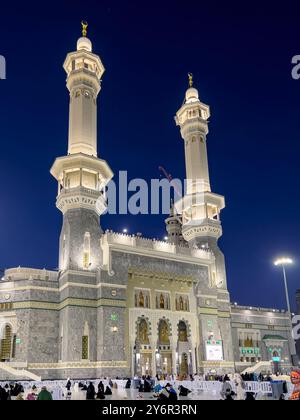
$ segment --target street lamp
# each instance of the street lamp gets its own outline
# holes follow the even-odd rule
[[[296,349],[295,344],[293,337],[293,326],[291,316],[291,309],[288,289],[286,271],[286,266],[293,264],[293,260],[291,258],[285,257],[281,257],[274,261],[274,265],[276,266],[280,266],[282,267],[284,282],[286,298],[288,313],[288,315],[290,323],[291,333],[291,337],[289,341],[290,343],[290,350],[292,358],[293,362],[294,361],[296,353]]]
[[[284,282],[285,288],[286,298],[288,311],[289,315],[291,315],[291,311],[290,304],[288,289],[287,282],[286,270],[286,266],[289,265],[293,264],[293,260],[290,258],[282,257],[284,258],[280,258],[275,261],[274,260],[274,265],[277,266],[281,266],[283,271]]]

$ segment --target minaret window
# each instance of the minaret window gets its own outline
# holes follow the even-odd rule
[[[83,261],[83,268],[87,270],[90,266],[90,233],[87,232],[84,237],[84,244]]]

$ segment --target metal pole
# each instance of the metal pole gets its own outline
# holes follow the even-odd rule
[[[289,295],[287,281],[285,266],[283,265],[282,264],[283,271],[284,281],[286,297],[287,307],[290,318],[291,316],[291,310],[290,306]]]
[[[296,355],[296,351],[295,342],[293,336],[293,327],[291,314],[291,310],[289,296],[286,272],[284,264],[282,265],[283,271],[284,282],[285,288],[286,298],[288,313],[289,321],[290,333],[290,337],[289,341],[290,345],[289,344],[290,350],[290,351],[292,358],[293,363],[294,361],[294,356]]]

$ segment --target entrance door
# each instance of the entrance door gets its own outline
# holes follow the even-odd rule
[[[183,353],[181,357],[180,370],[180,375],[183,376],[187,376],[188,374],[188,357],[186,353]]]

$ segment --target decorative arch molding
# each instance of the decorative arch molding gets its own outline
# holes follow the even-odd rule
[[[172,325],[171,321],[167,318],[166,317],[162,317],[158,320],[157,327],[157,335],[159,338],[159,331],[161,322],[164,321],[167,323],[169,333],[169,337],[172,337]]]
[[[178,320],[177,325],[177,338],[179,335],[179,326],[181,322],[185,323],[187,331],[187,337],[190,341],[192,335],[191,326],[189,321],[184,318],[182,318]]]
[[[147,317],[143,315],[138,317],[135,323],[135,336],[137,339],[139,332],[139,326],[142,320],[143,320],[147,323],[148,331],[149,340],[152,335],[152,330],[151,323],[148,317]]]
[[[8,326],[11,328],[12,334],[16,334],[16,329],[12,322],[8,321],[6,321],[0,324],[0,340],[4,338],[5,333],[5,329],[7,325]]]

